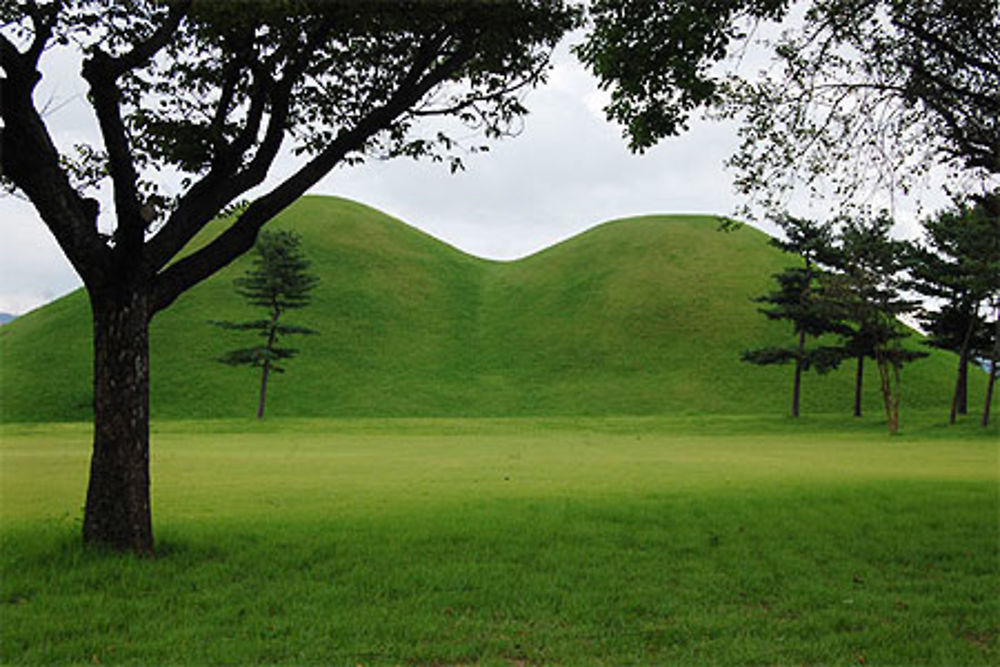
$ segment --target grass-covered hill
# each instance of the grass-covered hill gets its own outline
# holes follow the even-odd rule
[[[299,232],[321,282],[310,308],[290,314],[289,320],[320,330],[319,336],[297,338],[302,353],[270,384],[268,414],[278,416],[490,416],[786,412],[791,368],[754,368],[738,361],[742,349],[789,340],[787,327],[759,316],[751,299],[769,289],[770,275],[790,260],[768,245],[766,235],[747,226],[733,233],[719,232],[715,219],[696,216],[653,216],[610,222],[529,257],[508,263],[474,258],[369,207],[337,198],[305,197],[273,223]],[[224,366],[213,361],[227,350],[248,343],[247,335],[211,327],[208,321],[254,319],[257,315],[233,292],[232,281],[248,268],[245,257],[185,295],[154,320],[152,335],[152,413],[161,419],[252,416],[259,378],[254,370]],[[3,421],[82,420],[90,418],[91,383],[90,318],[86,296],[80,290],[0,328],[0,397]],[[954,364],[954,356],[937,352],[905,371],[905,407],[946,410]],[[805,376],[803,411],[849,413],[853,386],[851,368],[826,376]],[[868,375],[868,411],[878,412],[875,372]],[[970,390],[973,407],[980,403],[983,383],[977,374]]]

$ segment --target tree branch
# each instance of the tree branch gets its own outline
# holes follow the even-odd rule
[[[374,110],[349,131],[342,131],[329,147],[316,156],[278,186],[252,203],[234,223],[205,247],[164,269],[155,279],[151,302],[152,312],[158,312],[173,303],[183,292],[207,278],[251,248],[261,227],[301,196],[350,153],[361,149],[370,138],[391,125],[392,121],[402,115],[431,90],[459,70],[474,53],[470,44],[454,53],[422,78],[414,64],[393,96],[382,106]],[[433,63],[434,55],[424,59],[425,67]]]
[[[247,123],[239,135],[216,159],[210,172],[185,195],[163,229],[149,242],[148,255],[152,270],[157,271],[167,264],[227,203],[263,181],[282,144],[292,100],[292,90],[307,66],[307,56],[329,34],[330,24],[323,24],[311,38],[297,59],[291,63],[281,81],[274,85],[268,85],[269,78],[266,72],[258,71],[255,88],[259,86],[259,94],[253,97]],[[257,136],[266,106],[271,108],[265,135],[249,165],[237,173],[242,158]]]
[[[60,0],[44,10],[33,1],[28,4],[30,17],[34,26],[34,37],[30,46],[23,56],[30,67],[36,68],[42,52],[51,37],[63,4]]]
[[[108,155],[109,172],[113,183],[117,223],[115,253],[123,263],[134,265],[141,257],[147,221],[141,215],[142,204],[138,189],[138,176],[129,139],[121,113],[121,89],[117,80],[125,73],[142,66],[157,52],[165,46],[177,30],[192,1],[183,0],[172,5],[166,18],[150,37],[134,46],[131,50],[115,58],[98,49],[83,65],[82,74],[90,85],[90,95]]]
[[[141,207],[138,189],[138,174],[134,164],[132,152],[120,109],[121,91],[111,66],[111,59],[99,51],[83,64],[83,76],[90,84],[90,96],[98,121],[108,156],[108,169],[113,183],[117,222],[117,248],[131,256],[136,256],[141,247],[145,225],[140,213]]]
[[[165,19],[149,38],[135,45],[133,49],[116,57],[108,57],[108,75],[115,79],[127,72],[142,66],[168,43],[189,11],[193,0],[178,0],[170,4],[170,9]]]
[[[19,53],[6,37],[0,34],[0,48],[7,77],[0,100],[0,112],[4,125],[0,134],[0,169],[34,204],[40,216],[88,288],[105,280],[108,250],[99,237],[96,225],[99,210],[97,201],[83,198],[73,188],[60,163],[59,154],[32,100],[32,92],[40,76],[28,57]]]
[[[953,42],[942,38],[916,23],[900,17],[896,19],[896,24],[902,29],[909,32],[925,43],[932,45],[933,50],[944,51],[948,53],[965,64],[981,71],[986,72],[994,76],[1000,76],[1000,67],[995,62],[991,62],[978,58],[974,55],[956,47]]]

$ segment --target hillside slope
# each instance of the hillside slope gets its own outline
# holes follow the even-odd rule
[[[303,351],[270,386],[268,414],[278,416],[486,416],[697,413],[782,413],[787,410],[790,368],[754,368],[738,362],[740,350],[787,339],[787,328],[759,316],[752,298],[769,288],[770,275],[790,260],[768,245],[764,234],[747,226],[733,233],[719,233],[714,219],[694,216],[654,216],[607,223],[520,261],[497,262],[474,258],[371,208],[339,198],[304,197],[273,223],[299,232],[321,282],[310,308],[290,314],[290,320],[320,330],[320,335],[293,341]],[[152,414],[159,419],[251,416],[255,403],[257,376],[252,370],[215,364],[214,358],[248,340],[244,335],[211,327],[210,319],[251,319],[254,315],[233,291],[232,281],[246,270],[249,260],[244,257],[186,295],[154,320],[152,331]],[[78,291],[0,328],[0,404],[4,421],[81,420],[90,418],[90,350],[89,311],[85,295]],[[946,404],[952,376],[953,356],[937,352],[905,372],[908,408],[939,408]],[[848,369],[825,377],[805,376],[803,411],[849,413],[853,380]],[[868,410],[877,410],[875,376],[869,375]],[[972,404],[982,395],[980,378],[974,378]]]

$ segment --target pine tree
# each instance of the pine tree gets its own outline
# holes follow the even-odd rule
[[[911,334],[898,318],[915,309],[916,303],[903,297],[904,282],[902,276],[905,262],[906,244],[892,239],[889,234],[893,223],[887,212],[870,219],[842,219],[833,261],[836,270],[825,280],[825,294],[846,323],[851,325],[846,333],[844,350],[858,359],[855,398],[855,416],[860,416],[860,397],[864,357],[875,359],[879,375],[881,393],[891,434],[897,433],[900,426],[902,371],[903,365],[928,355],[905,348],[902,342]]]
[[[990,356],[992,347],[991,332],[983,309],[992,306],[1000,293],[1000,205],[1000,196],[992,194],[980,198],[973,203],[959,202],[956,206],[923,221],[924,239],[921,246],[913,250],[910,263],[911,287],[923,295],[935,300],[939,306],[922,311],[920,319],[929,336],[929,344],[956,352],[959,358],[949,420],[954,423],[958,415],[967,413],[967,381],[969,364],[977,353]]]
[[[786,216],[776,221],[782,227],[786,240],[772,239],[771,243],[786,252],[801,255],[805,266],[790,267],[774,275],[778,289],[755,300],[771,306],[760,310],[768,319],[791,321],[798,340],[794,346],[768,347],[744,351],[741,356],[743,361],[759,365],[794,363],[791,417],[800,416],[801,374],[806,370],[813,369],[822,374],[836,368],[844,357],[843,349],[838,346],[807,347],[807,338],[817,338],[829,333],[845,333],[845,329],[831,303],[822,296],[818,281],[824,272],[820,264],[829,262],[832,245],[831,227],[809,220]]]
[[[310,301],[309,293],[315,286],[319,279],[307,271],[310,265],[300,249],[301,239],[296,233],[288,231],[265,232],[260,234],[256,243],[253,265],[244,276],[234,281],[237,293],[253,306],[266,309],[268,318],[244,322],[212,322],[217,326],[228,329],[257,332],[264,342],[255,346],[233,350],[217,360],[230,365],[247,365],[261,369],[261,379],[257,412],[257,418],[263,418],[270,372],[283,373],[285,369],[278,363],[296,356],[298,349],[279,346],[281,337],[297,334],[316,334],[315,330],[282,322],[281,319],[286,310],[304,308]]]

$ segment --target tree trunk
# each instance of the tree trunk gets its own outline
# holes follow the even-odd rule
[[[862,417],[862,392],[863,384],[864,362],[865,355],[860,353],[857,357],[857,361],[854,402],[853,417]]]
[[[989,426],[990,413],[994,387],[997,374],[997,360],[995,358],[991,360],[991,367],[987,386],[985,403],[981,421],[981,424],[984,428]]]
[[[960,415],[967,415],[968,409],[968,379],[969,357],[969,352],[967,351],[960,367],[959,372],[957,392],[957,413]]]
[[[899,428],[899,410],[900,398],[899,394],[900,374],[899,369],[889,360],[884,352],[876,351],[876,361],[880,383],[880,389],[882,396],[890,435],[895,435]],[[895,389],[893,382],[894,377],[896,381]]]
[[[970,318],[970,323],[966,330],[959,353],[959,364],[956,377],[956,384],[952,399],[949,420],[950,425],[956,422],[957,414],[967,414],[966,400],[967,390],[967,373],[970,349],[970,344],[975,322],[975,318]]]
[[[797,419],[800,415],[800,403],[801,381],[802,369],[805,345],[805,333],[801,332],[799,337],[798,352],[795,362],[793,385],[792,407],[791,416]]]
[[[265,360],[262,369],[261,383],[257,413],[257,418],[262,419],[264,414],[266,398],[267,385],[270,366],[270,360]]]
[[[998,303],[994,324],[994,333],[993,346],[990,357],[991,363],[984,408],[981,421],[981,424],[984,428],[989,426],[990,413],[994,389],[997,373],[997,362],[1000,357],[1000,303]]]
[[[266,349],[267,357],[265,357],[262,369],[261,383],[257,413],[257,418],[262,420],[265,410],[266,394],[271,361],[271,355],[277,340],[278,322],[282,311],[272,297],[272,309]]]
[[[94,329],[94,443],[82,534],[86,543],[151,556],[154,549],[151,521],[149,460],[149,299],[142,290],[123,288],[116,296],[91,295]]]

